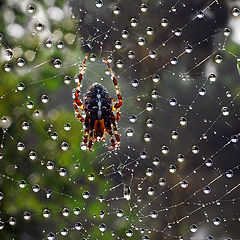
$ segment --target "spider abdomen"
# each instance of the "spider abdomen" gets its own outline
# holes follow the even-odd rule
[[[112,109],[112,100],[109,93],[105,87],[98,83],[96,83],[91,86],[90,87],[88,91],[84,96],[84,105],[86,114],[87,114],[96,120],[100,120],[105,118],[108,117],[108,116]]]

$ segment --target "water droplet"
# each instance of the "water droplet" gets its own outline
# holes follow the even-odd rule
[[[58,171],[60,176],[66,176],[67,174],[67,170],[64,168],[60,168]]]
[[[228,28],[224,28],[223,33],[225,34],[223,35],[227,37],[231,35],[231,30]]]
[[[23,151],[25,148],[25,147],[24,143],[20,142],[17,144],[17,148],[19,151]]]
[[[63,49],[64,47],[64,42],[62,40],[58,40],[56,43],[56,47],[59,49]]]
[[[116,65],[118,68],[122,68],[124,65],[123,61],[121,60],[117,60]]]
[[[89,199],[90,197],[90,193],[88,191],[84,191],[82,194],[82,197],[85,199]]]
[[[222,56],[218,54],[218,55],[215,56],[215,62],[219,64],[222,63],[223,59],[223,57]]]
[[[106,231],[106,225],[103,223],[102,222],[99,226],[99,230],[102,232]]]
[[[4,70],[7,72],[11,72],[12,68],[12,65],[10,63],[6,63],[4,66]]]
[[[148,8],[148,6],[144,3],[142,3],[140,7],[140,10],[143,12],[147,12]]]
[[[234,174],[232,170],[227,170],[226,173],[225,173],[227,178],[231,178],[235,175]]]
[[[153,74],[152,79],[152,81],[156,83],[160,81],[160,76],[156,74]]]
[[[145,39],[143,37],[139,37],[138,40],[138,45],[142,46],[145,45]]]
[[[136,88],[137,87],[139,86],[139,80],[137,79],[135,79],[131,81],[131,85]]]
[[[152,210],[150,213],[151,218],[156,219],[158,216],[158,212],[156,210]]]
[[[172,65],[176,65],[178,62],[178,61],[177,57],[172,57],[170,60],[170,61]]]
[[[211,160],[210,158],[205,160],[205,164],[207,167],[211,167],[213,164],[212,158]]]
[[[116,212],[117,217],[123,217],[124,213],[122,209],[117,209]]]
[[[13,217],[10,217],[8,221],[10,223],[8,224],[12,226],[16,225],[17,220]]]
[[[182,35],[182,30],[179,28],[175,30],[174,31],[175,36],[179,37],[180,36]]]
[[[153,196],[155,193],[155,189],[152,187],[148,187],[147,192],[149,196]]]
[[[163,145],[161,149],[161,150],[163,154],[167,154],[169,151],[169,150],[168,146],[164,145]]]
[[[55,235],[51,232],[47,234],[47,240],[55,240]]]
[[[43,217],[45,218],[49,218],[51,214],[50,210],[48,209],[44,209],[42,213]]]
[[[101,0],[96,0],[96,2],[95,3],[97,8],[101,8],[103,5],[103,1]]]
[[[149,52],[149,57],[153,59],[157,57],[157,55],[156,51],[152,50]]]
[[[65,76],[64,79],[64,83],[67,85],[71,83],[71,78],[69,76]]]
[[[135,115],[131,115],[129,116],[129,120],[131,123],[135,123],[137,121],[137,117]]]
[[[26,220],[30,220],[31,218],[31,213],[29,211],[25,211],[23,215],[23,218]]]
[[[53,43],[51,39],[47,38],[45,41],[45,46],[48,48],[52,47]]]
[[[152,35],[154,33],[154,29],[152,27],[148,27],[146,28],[146,32],[148,35]]]
[[[58,134],[55,132],[54,132],[50,134],[50,136],[53,140],[57,140],[58,138]]]
[[[135,57],[135,52],[131,50],[128,52],[128,58],[130,59],[134,59]]]
[[[48,161],[46,164],[47,169],[51,170],[54,169],[54,163],[52,161]]]
[[[146,172],[146,176],[151,177],[153,175],[153,171],[152,168],[147,168],[145,174]]]
[[[49,97],[48,96],[44,94],[43,96],[42,94],[41,101],[44,103],[48,103],[49,101]]]
[[[63,237],[64,236],[68,235],[68,229],[67,228],[64,228],[60,229],[60,233]]]
[[[232,14],[234,17],[238,17],[240,14],[240,9],[238,7],[234,7],[232,10]]]
[[[177,100],[175,98],[171,98],[169,101],[169,104],[172,106],[176,106],[177,104]]]
[[[200,151],[199,147],[195,145],[192,147],[192,153],[194,154],[198,154]]]
[[[187,119],[185,117],[181,117],[179,123],[180,121],[180,125],[185,126],[187,125]]]
[[[93,54],[90,54],[89,58],[91,62],[95,62],[96,60],[96,55],[92,53]]]
[[[132,27],[136,27],[138,24],[138,22],[136,18],[132,18],[130,21],[130,23]]]
[[[228,116],[229,115],[229,111],[228,107],[223,107],[221,110],[221,111],[223,115],[224,116]]]
[[[181,187],[183,188],[187,188],[188,186],[188,182],[186,180],[182,180],[180,183]]]
[[[190,45],[187,45],[185,48],[185,52],[188,53],[192,53],[193,49],[194,48]]]
[[[0,193],[0,201],[3,200],[4,196],[4,195],[1,191]]]
[[[130,200],[131,196],[131,190],[129,186],[125,184],[124,183],[123,192],[123,196],[126,200]]]
[[[122,43],[118,40],[116,41],[115,42],[115,48],[117,49],[121,49],[122,47]]]
[[[177,139],[179,138],[179,133],[178,132],[174,130],[175,131],[172,131],[171,135],[172,139],[176,140]]]
[[[166,180],[164,178],[160,178],[159,181],[159,185],[163,187],[164,186],[166,185]]]
[[[165,18],[164,17],[161,21],[161,26],[166,27],[167,27],[169,23],[167,19]]]
[[[22,58],[18,58],[17,60],[17,64],[19,67],[23,67],[25,64],[25,60]]]
[[[35,24],[35,29],[38,31],[42,31],[44,29],[45,25],[42,23],[39,22]]]
[[[160,163],[160,159],[157,157],[153,157],[153,165],[158,166]]]
[[[127,237],[132,237],[133,236],[133,232],[130,228],[128,231],[127,229],[125,233]]]
[[[21,188],[25,188],[26,186],[26,182],[24,180],[20,180],[22,181],[19,181],[19,187]]]
[[[53,63],[54,67],[58,69],[62,66],[62,61],[59,59],[55,59]]]
[[[197,232],[198,228],[197,225],[193,224],[190,226],[190,231],[194,233]]]
[[[152,111],[153,109],[153,105],[151,103],[147,103],[145,108],[146,108],[147,111]]]
[[[121,34],[122,38],[126,39],[127,37],[128,39],[129,34],[130,33],[126,30],[122,30]]]
[[[199,89],[198,92],[200,96],[202,96],[206,95],[206,89],[202,87],[202,88]]]
[[[151,97],[154,99],[157,99],[159,96],[159,94],[157,90],[153,90],[151,93]]]
[[[61,144],[61,148],[64,152],[65,151],[69,149],[69,146],[67,142],[62,142]]]
[[[113,8],[113,12],[115,15],[119,15],[121,11],[120,7],[118,6],[114,6]]]
[[[33,192],[39,192],[40,190],[40,186],[36,184],[37,185],[33,185],[32,188]]]
[[[69,123],[65,123],[64,126],[64,130],[66,131],[70,131],[71,129],[71,124]]]
[[[3,51],[2,56],[2,60],[5,61],[11,61],[13,57],[13,53],[12,49],[7,49]]]
[[[203,191],[205,194],[209,194],[211,192],[211,188],[209,186],[205,186],[203,189]]]
[[[147,127],[152,128],[154,124],[154,121],[152,119],[148,119],[146,122]]]
[[[221,219],[217,217],[216,216],[213,220],[213,224],[216,226],[220,225],[221,223]]]
[[[90,181],[94,181],[95,179],[95,174],[94,173],[90,173],[88,176],[88,180]]]
[[[210,73],[212,74],[209,74],[208,79],[210,82],[215,82],[216,80],[216,75],[214,73]]]
[[[198,10],[200,11],[197,11],[197,18],[201,19],[202,18],[204,17],[204,12],[202,10]]]
[[[27,6],[27,11],[28,13],[33,14],[35,11],[36,10],[34,5],[30,4]]]
[[[63,208],[62,213],[62,214],[64,217],[68,217],[70,214],[70,210],[67,208]]]
[[[171,173],[175,173],[177,169],[175,165],[171,164],[169,167],[169,172]]]
[[[78,223],[75,223],[75,228],[77,231],[81,231],[79,230],[83,229],[83,225],[79,222],[76,222]]]

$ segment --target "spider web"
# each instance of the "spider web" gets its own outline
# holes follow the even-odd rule
[[[238,239],[239,217],[239,119],[239,38],[237,29],[240,13],[237,2],[211,0],[202,2],[194,1],[75,1],[68,2],[60,1],[49,1],[29,2],[7,1],[1,6],[3,13],[1,34],[1,83],[0,94],[1,124],[0,221],[0,235],[2,239],[142,239]],[[81,97],[94,82],[102,83],[116,99],[116,95],[109,71],[102,59],[107,58],[117,78],[124,101],[118,126],[121,139],[121,150],[116,152],[108,150],[109,139],[104,143],[95,143],[93,152],[83,151],[80,146],[83,134],[82,125],[74,116],[72,90],[76,86],[77,76],[86,52],[90,54],[82,81]]]

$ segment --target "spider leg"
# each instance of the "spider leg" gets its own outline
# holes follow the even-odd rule
[[[113,127],[115,137],[117,142],[116,146],[116,150],[119,150],[120,144],[120,137],[118,133],[117,126],[115,121],[115,117],[112,113],[112,119],[111,120]]]
[[[119,108],[114,108],[113,106],[112,111],[116,110],[117,114],[117,117],[116,115],[115,120],[118,120],[116,121],[120,120],[120,115]],[[114,104],[114,106],[116,102],[114,98],[111,96],[111,98]]]
[[[82,103],[79,98],[80,91],[81,87],[81,84],[83,73],[84,68],[88,55],[87,53],[83,62],[82,67],[80,71],[79,77],[79,81],[77,87],[76,87],[74,95],[75,95],[74,102],[74,106],[76,114],[77,112],[77,118],[80,120],[78,121],[84,122],[84,118],[80,113],[78,108],[81,108],[79,109],[84,110],[84,107]]]
[[[112,129],[111,128],[111,124],[110,120],[106,120],[108,121],[105,121],[105,125],[106,131],[110,136],[111,145],[113,146],[109,147],[109,151],[110,150],[115,148],[115,141],[113,137]]]
[[[85,131],[84,129],[85,133],[84,134],[83,141],[84,145],[87,146],[87,144],[89,133],[89,117],[87,114],[84,124]]]
[[[90,122],[89,130],[90,128],[89,133],[89,137],[88,148],[90,152],[92,150],[92,146],[94,138],[94,131],[95,119],[91,119]]]
[[[106,63],[111,73],[112,78],[114,85],[116,93],[118,98],[118,103],[117,101],[113,107],[113,110],[115,110],[120,107],[121,107],[123,102],[121,94],[119,88],[116,78],[107,60],[105,58],[104,60]]]

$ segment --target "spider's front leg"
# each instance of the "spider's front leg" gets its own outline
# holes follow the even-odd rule
[[[117,82],[116,78],[107,60],[105,58],[104,60],[106,63],[110,71],[112,78],[116,93],[118,98],[118,102],[115,103],[112,110],[115,110],[121,107],[123,102],[119,87],[118,83]]]
[[[78,84],[75,90],[74,96],[75,96],[74,100],[74,104],[75,112],[77,113],[77,117],[79,120],[79,121],[83,122],[85,121],[84,117],[80,114],[79,109],[84,110],[84,106],[80,100],[79,98],[81,86],[81,84],[83,73],[84,68],[88,55],[87,53],[83,62],[82,67],[80,71]]]
[[[116,110],[117,116],[116,114],[115,120],[118,120],[116,121],[120,120],[120,115],[119,108],[116,108],[114,107],[116,103],[115,99],[111,96],[112,102],[113,100],[114,106],[112,107],[112,111]]]

